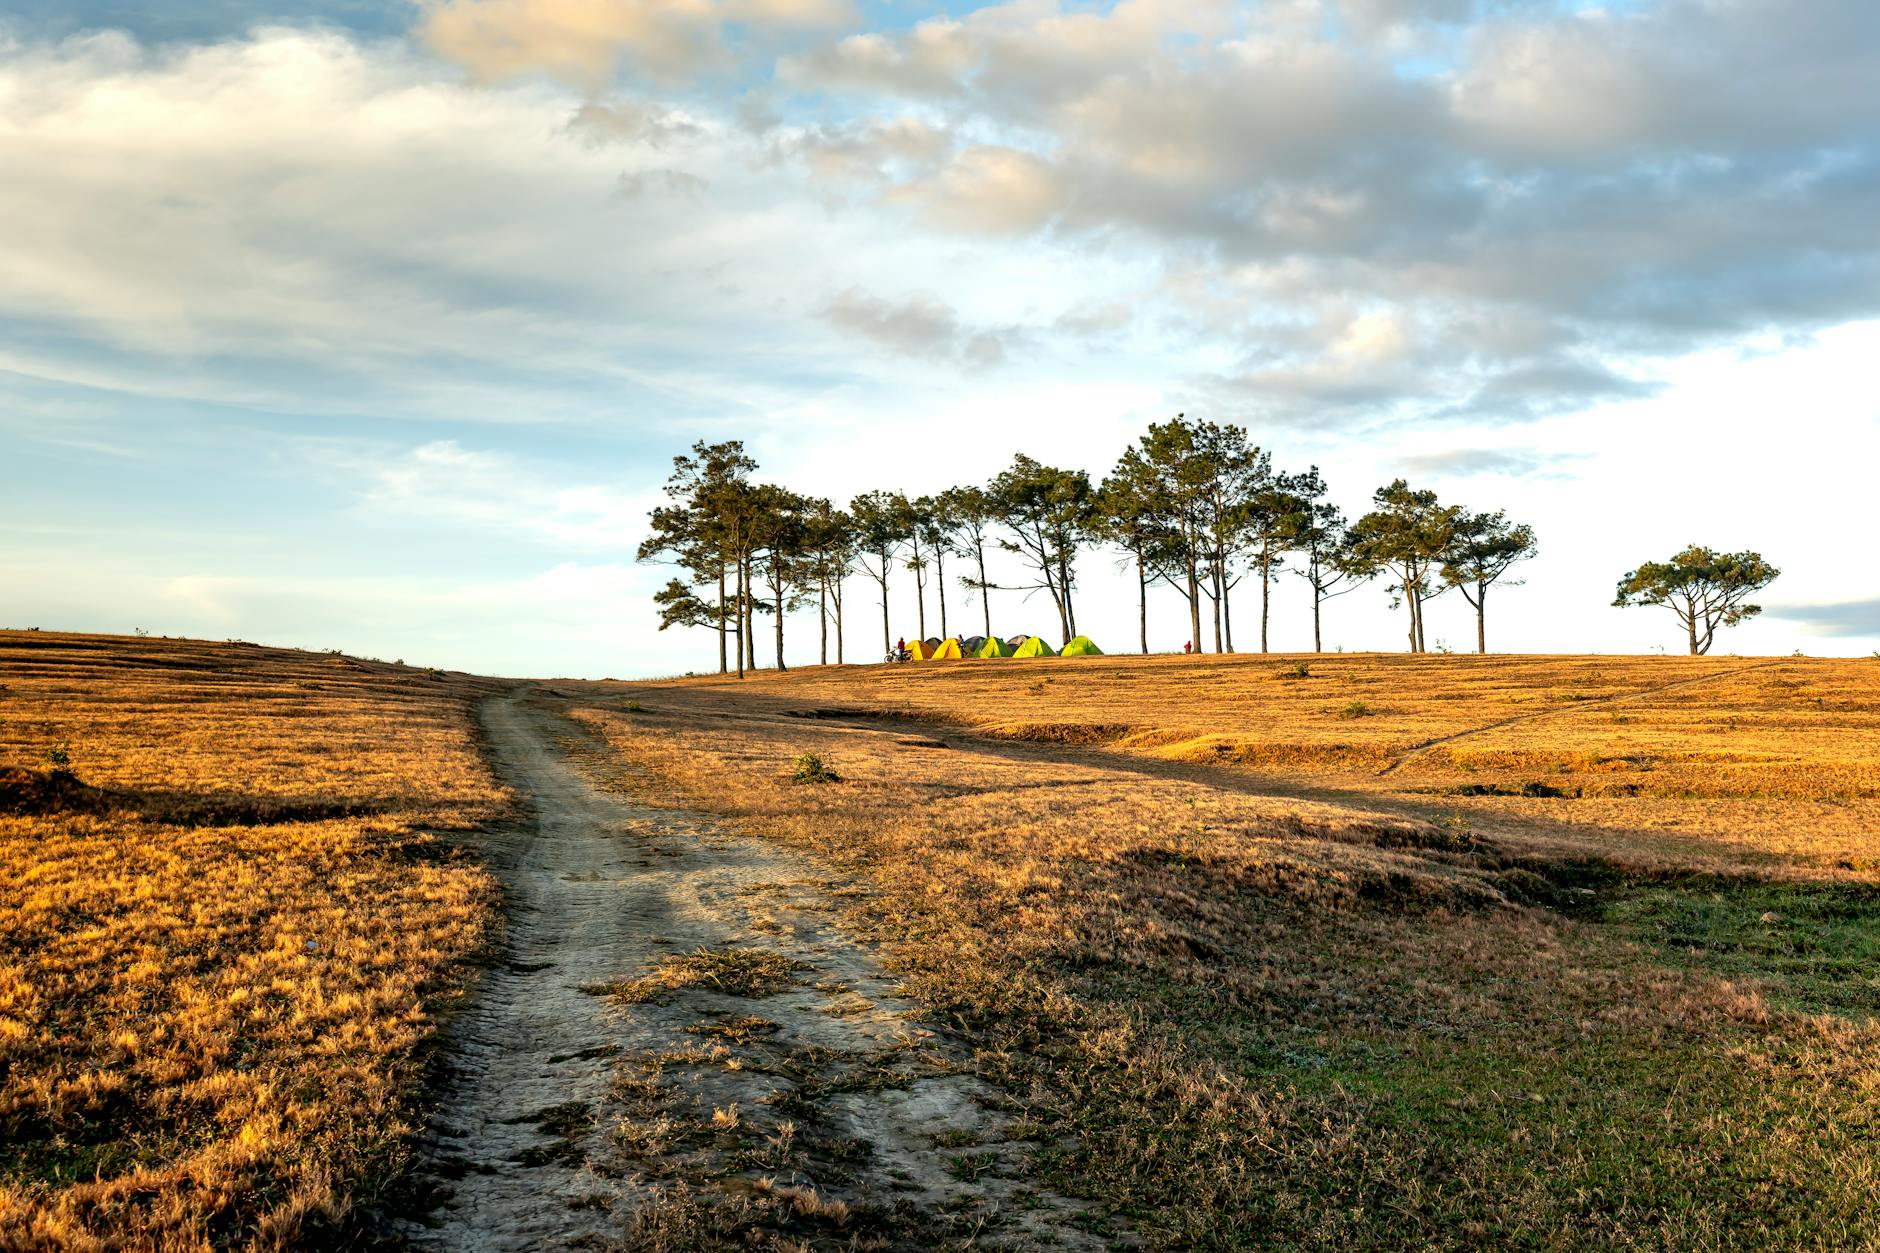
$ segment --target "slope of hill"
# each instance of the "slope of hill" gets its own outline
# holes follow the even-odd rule
[[[1288,1246],[1845,1247],[1880,1242],[1869,1149],[1880,1118],[1875,966],[1880,957],[1880,663],[1807,659],[1235,657],[956,662],[637,683],[514,684],[245,644],[0,633],[0,1246],[323,1247],[396,1234],[408,1187],[450,1185],[451,1145],[413,1178],[414,1128],[455,1110],[424,1107],[430,1043],[478,965],[502,959],[467,1022],[519,1006],[510,1056],[427,1091],[444,1106],[481,1090],[505,1129],[476,1173],[531,1223],[670,1248],[719,1247],[734,1235],[783,1247],[1004,1238],[984,1222],[1026,1212],[1003,1232],[1167,1248]],[[475,709],[498,693],[539,776],[580,804],[524,806],[499,783]],[[610,1008],[572,1016],[605,1040],[533,1038],[529,1007],[591,967]],[[518,869],[490,851],[527,846],[537,884],[507,949],[492,945]],[[505,1239],[470,1186],[425,1240]],[[549,890],[603,911],[613,899],[665,903],[553,935]],[[617,1208],[562,1193],[604,1165]],[[531,1064],[533,1053],[578,1069],[589,1095],[539,1092],[573,1073]],[[776,987],[733,993],[724,977],[770,970]],[[938,1084],[959,1098],[940,1121],[922,1094]],[[602,870],[555,860],[579,844]]]
[[[376,662],[244,645],[0,632],[0,1246],[131,1247],[318,1243],[338,1238],[401,1167],[431,1010],[443,1005],[497,918],[492,880],[447,837],[502,813],[510,802],[485,768],[472,728],[471,702],[496,684]]]
[[[981,1064],[1038,1125],[1056,1188],[1099,1199],[1157,1247],[1561,1245],[1845,1247],[1879,1240],[1868,1146],[1880,1112],[1873,961],[1880,956],[1879,662],[1790,659],[1342,657],[935,663],[585,687],[575,713],[687,802],[818,852],[879,886],[852,916],[888,943],[911,988],[947,1023],[978,1034]]]

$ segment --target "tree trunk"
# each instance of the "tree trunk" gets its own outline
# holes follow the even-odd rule
[[[837,577],[833,582],[832,590],[834,609],[836,640],[836,662],[838,666],[844,664],[844,612],[843,603],[844,595],[841,577]]]
[[[1232,653],[1236,651],[1232,634],[1231,605],[1231,583],[1224,575],[1222,582],[1222,598],[1221,605],[1225,636],[1225,652]]]
[[[936,562],[937,592],[939,603],[941,626],[941,635],[943,639],[950,638],[948,629],[945,590],[944,559],[940,552],[937,548],[935,552]]]
[[[992,635],[989,604],[989,597],[984,560],[983,542],[976,542],[977,561],[979,573],[979,590],[982,600],[985,634],[989,639]]]
[[[1147,636],[1146,591],[1147,584],[1145,564],[1142,555],[1138,552],[1137,557],[1139,592],[1139,624],[1141,651],[1143,655],[1149,654],[1149,645]]]
[[[1198,574],[1195,561],[1191,550],[1187,560],[1187,582],[1190,611],[1191,635],[1190,643],[1197,652],[1201,651],[1202,642],[1201,623],[1199,603],[1200,589]]]
[[[1313,611],[1314,649],[1315,653],[1323,653],[1321,626],[1321,608],[1322,594],[1316,579],[1313,584]]]
[[[780,566],[781,556],[773,554],[772,579],[772,587],[774,598],[776,669],[781,672],[787,669],[784,658],[784,626],[786,597],[784,586],[784,574]]]
[[[745,597],[744,608],[747,669],[754,672],[758,667],[755,645],[755,581],[754,563],[748,554],[744,560],[744,575]]]
[[[819,664],[826,666],[828,662],[828,580],[826,574],[819,577],[819,631],[820,635]]]
[[[721,558],[718,564],[717,632],[718,638],[719,674],[728,673],[727,638],[727,614],[725,564]]]
[[[738,634],[736,643],[738,656],[738,676],[742,679],[746,674],[746,641],[745,618],[746,590],[744,574],[744,560],[741,552],[737,555],[734,575],[737,591],[737,606]]]
[[[1059,567],[1059,581],[1063,594],[1066,622],[1069,633],[1066,639],[1066,643],[1077,635],[1072,584],[1072,571],[1069,559],[1060,558]]]
[[[748,553],[743,560],[744,607],[744,634],[747,668],[754,672],[758,667],[755,645],[755,615],[754,572],[752,559]]]
[[[1265,655],[1269,650],[1270,588],[1271,584],[1270,575],[1271,557],[1267,554],[1263,554],[1261,567],[1262,583],[1261,612],[1261,652]]]
[[[1486,583],[1478,582],[1478,592],[1475,606],[1477,614],[1478,638],[1478,655],[1486,655],[1485,615]]]
[[[1223,637],[1222,602],[1224,597],[1223,580],[1223,572],[1218,562],[1210,573],[1214,593],[1213,597],[1212,612],[1215,649],[1216,653],[1224,652]]]
[[[883,560],[883,574],[878,580],[880,588],[883,639],[882,654],[884,658],[888,656],[892,649],[889,619],[888,590],[888,581],[886,575],[888,557],[884,553]]]

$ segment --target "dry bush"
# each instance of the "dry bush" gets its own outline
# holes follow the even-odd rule
[[[468,707],[486,685],[395,666],[240,645],[0,632],[0,792],[0,1246],[24,1248],[287,1246],[344,1240],[400,1166],[433,1015],[495,923],[494,883],[447,835],[502,813],[509,801],[483,765]],[[68,744],[70,779],[33,768],[54,743]]]

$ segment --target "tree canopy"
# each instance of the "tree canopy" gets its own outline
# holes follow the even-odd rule
[[[1065,642],[1077,637],[1078,556],[1092,546],[1108,548],[1136,576],[1140,649],[1150,651],[1150,588],[1166,584],[1186,601],[1190,648],[1202,652],[1203,601],[1208,605],[1214,651],[1233,651],[1234,592],[1256,577],[1260,584],[1260,649],[1268,648],[1272,589],[1285,570],[1295,570],[1311,589],[1314,649],[1323,650],[1323,602],[1388,572],[1393,605],[1408,605],[1411,651],[1427,648],[1426,602],[1455,587],[1475,610],[1478,649],[1486,649],[1485,604],[1489,587],[1519,585],[1507,572],[1536,553],[1533,530],[1498,511],[1474,514],[1399,479],[1375,491],[1371,509],[1353,523],[1332,503],[1318,467],[1288,474],[1239,426],[1177,416],[1147,428],[1096,487],[1084,470],[1047,465],[1021,452],[988,482],[917,496],[880,488],[855,495],[846,509],[778,485],[752,482],[757,466],[738,441],[698,444],[674,460],[664,503],[652,510],[638,556],[679,570],[653,597],[661,627],[715,628],[724,673],[734,644],[738,674],[756,665],[755,618],[772,615],[776,665],[783,667],[785,617],[813,604],[820,622],[820,658],[827,663],[832,623],[837,663],[844,659],[845,583],[858,569],[879,589],[883,654],[891,650],[890,592],[897,570],[912,573],[919,632],[926,636],[927,591],[937,590],[941,634],[950,634],[946,564],[950,557],[967,563],[957,583],[981,600],[984,633],[993,635],[990,593],[1001,588],[987,564],[988,549],[1008,553],[1025,572],[1008,590],[1049,595]],[[1705,555],[1708,583],[1691,564],[1692,549],[1667,565],[1641,567],[1620,603],[1673,603],[1692,616],[1693,649],[1707,649],[1717,627],[1755,614],[1739,584],[1760,586],[1755,554]]]
[[[1664,562],[1646,562],[1619,580],[1614,606],[1661,606],[1670,608],[1687,631],[1689,652],[1694,656],[1709,653],[1718,628],[1733,626],[1761,614],[1761,607],[1747,602],[1748,598],[1769,585],[1782,572],[1754,551],[1724,553],[1694,543]]]

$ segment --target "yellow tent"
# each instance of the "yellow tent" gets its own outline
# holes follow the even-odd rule
[[[1013,648],[995,636],[988,636],[980,647],[973,652],[972,657],[984,659],[1009,657],[1013,655]]]
[[[1102,655],[1102,650],[1095,645],[1087,636],[1077,635],[1060,650],[1059,656]]]
[[[960,659],[965,657],[958,637],[952,637],[945,640],[933,651],[931,659]]]
[[[922,640],[915,639],[907,642],[906,647],[911,660],[928,660],[932,654]]]
[[[1033,635],[1028,637],[1013,651],[1012,656],[1019,658],[1042,657],[1056,656],[1057,652],[1039,636]]]

